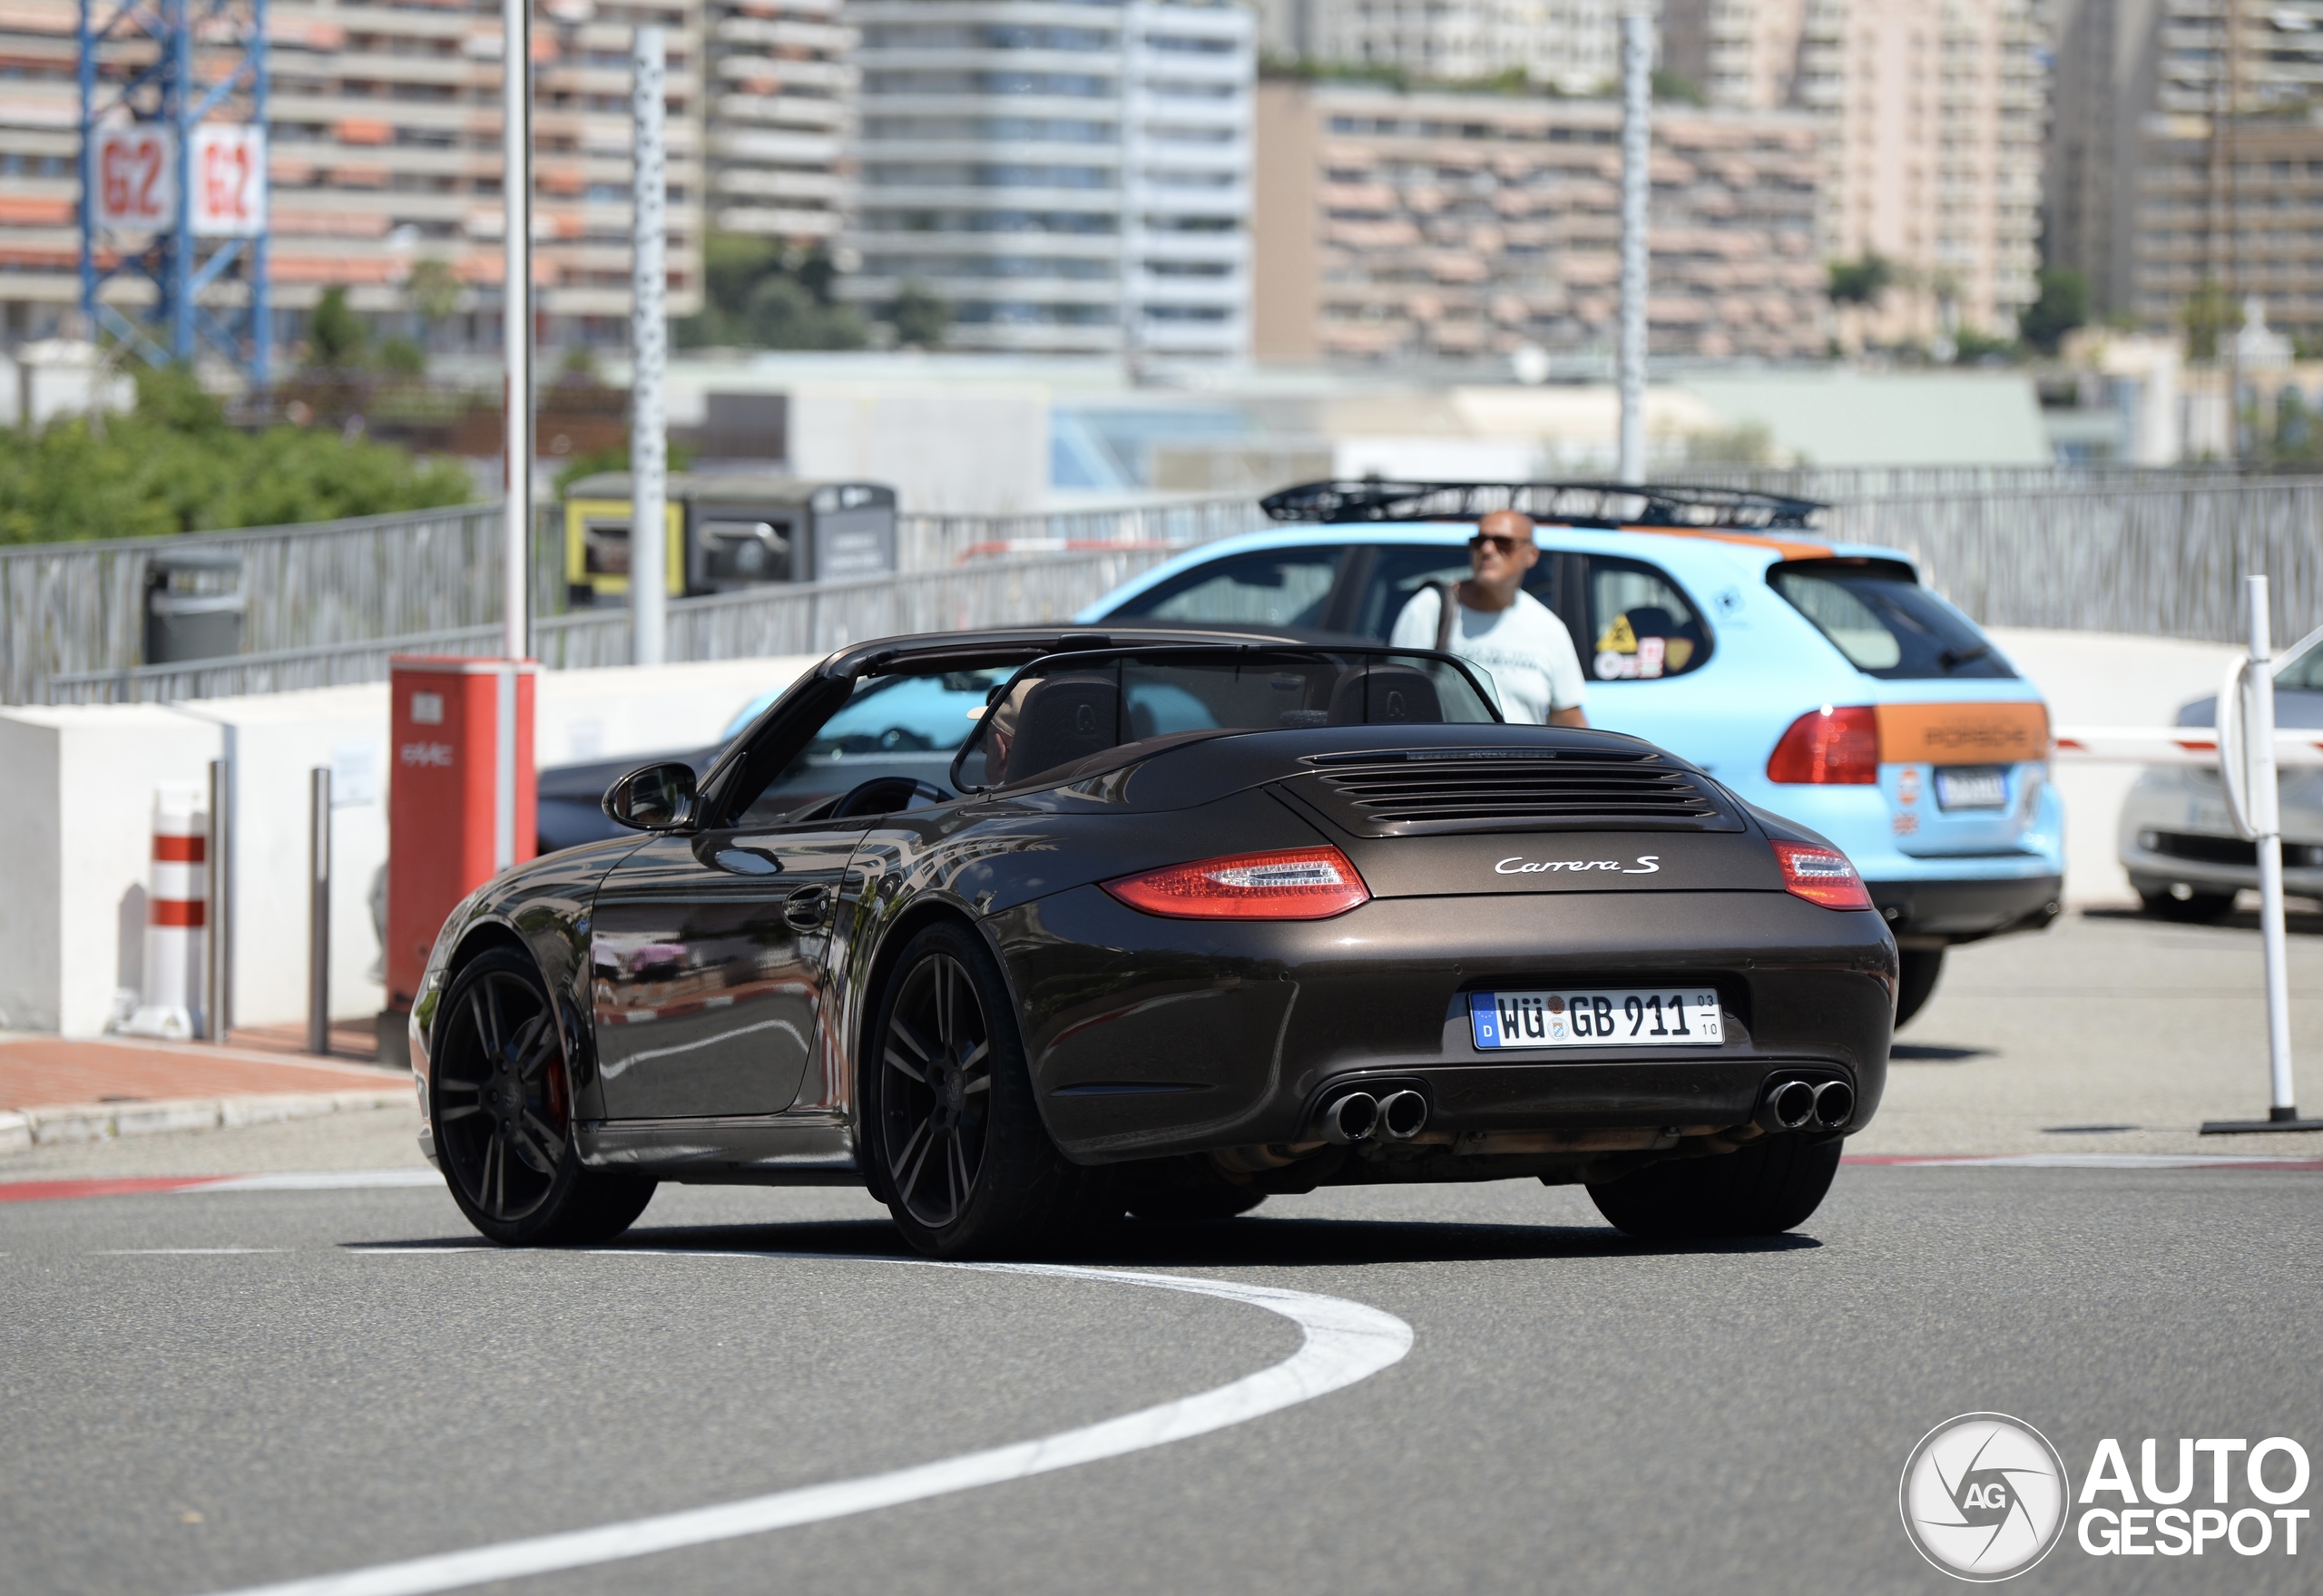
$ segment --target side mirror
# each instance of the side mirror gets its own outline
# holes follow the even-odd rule
[[[694,818],[698,799],[695,773],[688,764],[674,761],[646,766],[623,775],[608,788],[602,801],[603,811],[616,823],[632,828],[654,833],[681,829]]]

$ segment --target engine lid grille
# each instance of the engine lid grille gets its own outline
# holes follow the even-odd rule
[[[1741,827],[1714,788],[1653,751],[1430,749],[1318,756],[1309,760],[1315,773],[1289,784],[1339,824],[1360,835],[1388,836],[1523,828],[1612,830],[1734,830]]]

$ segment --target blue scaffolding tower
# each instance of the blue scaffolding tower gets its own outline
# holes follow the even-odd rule
[[[268,84],[266,0],[81,0],[78,32],[81,134],[80,269],[83,320],[93,339],[111,334],[150,363],[191,362],[205,351],[222,357],[260,387],[269,380],[271,346],[265,167]],[[143,279],[153,285],[152,308],[139,320],[101,295],[114,279]],[[255,216],[221,215],[220,192],[256,194]]]

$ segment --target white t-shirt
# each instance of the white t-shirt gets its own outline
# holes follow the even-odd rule
[[[1579,708],[1584,700],[1584,678],[1568,630],[1554,612],[1520,588],[1511,607],[1495,612],[1479,612],[1462,604],[1447,651],[1485,670],[1498,692],[1504,715],[1511,723],[1546,724],[1552,710]],[[1442,607],[1438,589],[1432,585],[1418,590],[1398,615],[1390,633],[1389,646],[1433,650]]]

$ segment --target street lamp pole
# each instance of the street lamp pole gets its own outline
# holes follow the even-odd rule
[[[504,44],[504,350],[505,378],[504,443],[506,465],[504,506],[504,656],[513,660],[528,654],[529,546],[533,510],[532,342],[530,78],[531,0],[503,0]]]
[[[633,118],[632,333],[631,583],[632,659],[638,665],[658,665],[666,660],[667,563],[665,370],[667,357],[665,230],[665,43],[662,29],[646,25],[635,31],[632,61]]]
[[[1624,0],[1620,20],[1623,99],[1620,278],[1620,324],[1617,361],[1620,404],[1617,477],[1626,484],[1644,479],[1644,398],[1647,338],[1648,241],[1647,238],[1651,146],[1651,80],[1653,22],[1645,0]]]

